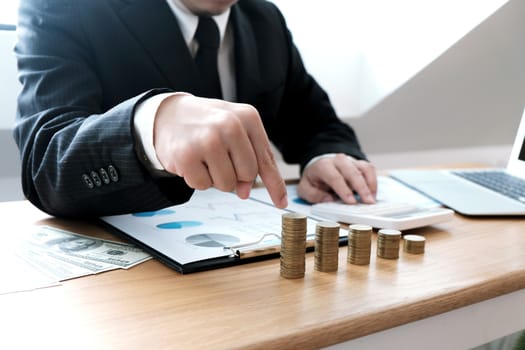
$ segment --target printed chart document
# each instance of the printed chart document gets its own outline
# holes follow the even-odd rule
[[[282,222],[282,215],[297,208],[291,206],[288,211],[277,208],[270,204],[251,198],[244,200],[240,199],[233,193],[222,192],[214,188],[203,191],[196,191],[189,202],[157,211],[103,217],[102,220],[119,233],[142,247],[167,265],[182,273],[187,273],[232,265],[276,255],[279,253]],[[317,220],[310,217],[307,221],[307,246],[313,247]],[[341,238],[347,237],[347,233],[341,232]]]

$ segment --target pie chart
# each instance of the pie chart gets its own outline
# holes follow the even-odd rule
[[[201,247],[217,248],[218,247],[227,247],[239,243],[239,238],[231,235],[215,233],[210,233],[206,234],[197,234],[186,237],[186,242],[193,245]]]

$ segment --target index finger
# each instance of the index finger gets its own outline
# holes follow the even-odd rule
[[[367,161],[363,160],[359,160],[357,165],[363,175],[368,186],[368,188],[374,197],[376,196],[377,192],[378,183],[377,180],[377,176],[375,168],[372,164]]]
[[[271,150],[268,144],[267,150],[262,150],[260,155],[256,150],[260,177],[268,191],[272,200],[276,207],[281,208],[285,208],[288,206],[287,193],[285,182],[281,175],[277,166]]]
[[[288,204],[286,187],[285,182],[280,173],[271,150],[270,143],[259,115],[255,108],[248,105],[244,105],[245,110],[243,111],[241,120],[246,130],[256,156],[259,175],[267,190],[275,206],[279,208],[285,208]]]

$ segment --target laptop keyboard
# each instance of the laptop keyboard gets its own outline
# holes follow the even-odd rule
[[[511,198],[515,199],[521,202],[525,202],[525,180],[508,174],[501,171],[454,171],[453,173],[461,177]]]

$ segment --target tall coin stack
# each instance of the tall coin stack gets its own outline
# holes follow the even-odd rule
[[[340,225],[335,222],[328,222],[319,222],[316,226],[314,258],[314,269],[323,272],[330,272],[337,271],[338,267],[339,237]]]
[[[368,265],[370,262],[371,249],[371,245],[372,227],[368,225],[357,224],[349,225],[348,242],[348,247],[347,262],[357,265]]]
[[[391,229],[381,229],[378,231],[377,242],[377,256],[382,258],[389,259],[395,259],[399,258],[399,249],[401,237],[401,233],[399,230]]]
[[[306,215],[298,213],[284,213],[282,217],[281,249],[280,254],[280,275],[285,278],[292,279],[300,278],[304,277],[305,271],[306,240],[307,228],[307,219]]]
[[[423,254],[425,250],[425,237],[418,235],[405,235],[404,238],[404,252],[410,253],[413,254]]]

